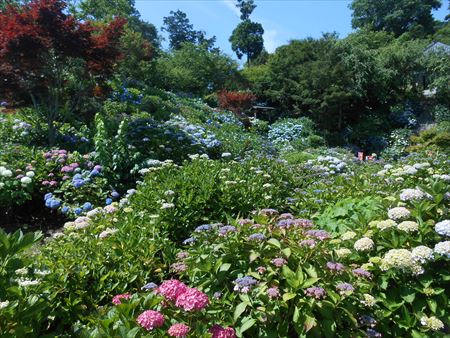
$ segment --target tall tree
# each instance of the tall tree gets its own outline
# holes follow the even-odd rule
[[[237,4],[236,5],[239,9],[241,13],[241,17],[240,15],[241,20],[248,20],[250,16],[254,10],[257,6],[254,4],[254,0],[237,0]]]
[[[380,31],[382,30],[393,33],[398,36],[406,32],[412,32],[426,34],[431,34],[434,30],[434,21],[431,10],[440,8],[441,4],[441,0],[379,0],[375,1],[371,0],[353,0],[349,7],[353,10],[352,17],[352,24],[353,28],[358,28],[367,27],[373,30]]]
[[[175,11],[170,11],[170,15],[163,18],[163,24],[162,30],[168,32],[169,36],[169,40],[170,46],[173,50],[177,50],[181,48],[184,43],[189,43],[201,45],[204,44],[208,49],[212,48],[216,40],[215,35],[211,38],[207,38],[204,31],[196,31],[193,26],[190,22],[186,14],[180,10]]]
[[[232,50],[236,53],[237,56],[240,60],[245,54],[247,57],[247,63],[250,64],[252,60],[258,56],[262,52],[264,48],[264,38],[263,40],[264,29],[260,23],[253,22],[249,20],[244,20],[234,29],[231,36],[229,40],[232,46]]]

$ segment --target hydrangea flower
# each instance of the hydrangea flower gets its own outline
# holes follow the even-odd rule
[[[158,293],[164,296],[165,299],[169,301],[174,302],[176,301],[179,295],[183,294],[187,290],[187,286],[183,283],[181,281],[172,279],[164,282],[158,287],[157,292]]]
[[[440,235],[443,236],[450,237],[450,220],[446,220],[436,223],[435,227],[435,231]]]
[[[380,268],[385,271],[394,268],[407,272],[410,272],[414,274],[419,274],[424,271],[414,258],[412,254],[409,250],[405,249],[392,249],[387,252],[383,258],[381,263]]]
[[[393,220],[399,220],[409,218],[411,214],[409,210],[404,207],[394,207],[396,208],[389,209],[388,212],[388,217]]]
[[[433,259],[433,250],[430,248],[426,246],[420,246],[413,248],[411,253],[414,260],[420,263],[425,263]]]
[[[444,328],[444,326],[443,322],[434,316],[428,317],[424,315],[424,316],[421,317],[420,321],[422,325],[429,329],[434,331],[438,331]]]
[[[341,249],[336,249],[335,252],[337,256],[337,257],[342,258],[344,258],[350,255],[351,255],[352,251],[350,249],[344,248],[339,248]]]
[[[261,233],[257,233],[250,235],[248,238],[249,241],[263,241],[265,239],[265,235]]]
[[[113,297],[112,302],[113,304],[117,305],[121,304],[121,299],[123,299],[127,300],[131,298],[131,294],[127,293],[125,294],[120,294]]]
[[[342,233],[341,239],[344,241],[353,239],[358,235],[354,232],[352,231],[348,231],[343,234]]]
[[[376,299],[371,295],[366,293],[364,294],[363,295],[363,299],[361,301],[362,304],[368,307],[373,307],[376,303]]]
[[[321,287],[310,287],[305,290],[305,294],[310,297],[312,297],[316,299],[322,299],[326,297],[326,290]]]
[[[349,283],[341,282],[336,285],[336,289],[338,290],[341,295],[347,295],[351,294],[354,290],[354,289],[353,285]]]
[[[207,295],[200,291],[194,288],[186,288],[186,290],[177,296],[175,304],[178,307],[182,308],[186,311],[199,311],[205,308],[209,304],[209,300]]]
[[[110,236],[118,231],[118,229],[108,228],[106,229],[99,234],[99,238],[102,239],[106,238]]]
[[[372,276],[372,274],[366,270],[362,268],[355,268],[357,269],[353,269],[352,272],[355,276],[360,277],[369,278],[369,280]]]
[[[445,256],[448,258],[450,258],[450,241],[444,241],[436,244],[434,248],[434,252],[437,254]]]
[[[327,262],[326,265],[329,270],[338,272],[342,272],[345,268],[344,264],[332,262]]]
[[[322,241],[326,239],[332,238],[331,237],[331,236],[327,231],[323,230],[308,230],[306,233],[307,236],[313,237],[318,239]]]
[[[402,231],[410,233],[411,232],[415,232],[419,230],[419,226],[416,222],[412,221],[403,221],[397,225],[397,229],[401,230]]]
[[[380,221],[376,223],[376,227],[381,231],[382,231],[393,228],[397,226],[397,223],[394,221],[390,219],[386,220]]]
[[[271,261],[277,268],[281,267],[287,263],[287,261],[283,258],[275,258]]]
[[[314,248],[316,245],[317,244],[315,240],[311,239],[305,239],[307,240],[302,240],[299,244],[302,246],[306,246],[310,248]]]
[[[271,300],[272,299],[278,298],[280,297],[280,293],[278,287],[274,286],[272,287],[267,289],[267,294]]]
[[[354,249],[357,251],[362,251],[360,252],[368,251],[372,250],[374,248],[375,244],[372,239],[371,239],[367,237],[363,237],[355,242],[354,245]]]
[[[237,337],[234,329],[230,327],[224,328],[216,324],[207,331],[212,334],[212,337],[210,338],[235,338]]]
[[[230,225],[227,225],[220,227],[218,231],[220,236],[225,236],[230,233],[235,232],[237,231],[236,227]]]
[[[238,278],[233,282],[235,284],[234,291],[245,293],[248,293],[254,285],[255,286],[258,282],[258,281],[252,277],[248,276],[244,276],[246,277]]]
[[[164,317],[160,312],[151,310],[147,310],[140,314],[137,318],[137,323],[141,326],[148,331],[152,331],[154,328],[158,328],[163,326],[165,321]]]
[[[168,330],[168,332],[169,336],[174,337],[180,337],[178,338],[186,337],[190,330],[190,327],[187,325],[183,323],[175,323],[177,324],[173,324]]]
[[[155,283],[151,282],[146,284],[140,289],[142,290],[149,291],[147,290],[152,290],[158,288],[158,285]]]

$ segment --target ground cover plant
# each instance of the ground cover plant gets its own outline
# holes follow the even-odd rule
[[[331,33],[317,39],[293,40],[270,53],[263,48],[263,25],[249,20],[257,5],[251,0],[236,1],[241,20],[230,38],[233,51],[248,60],[240,65],[216,45],[216,37],[194,27],[182,10],[172,11],[163,19],[168,49],[155,26],[143,20],[132,1],[12,0],[0,5],[0,337],[201,337],[208,338],[261,337],[446,337],[450,335],[450,194],[448,56],[448,22],[430,19],[439,2],[398,1],[399,10],[387,15],[383,6],[360,0],[352,1],[354,32],[343,38]]]

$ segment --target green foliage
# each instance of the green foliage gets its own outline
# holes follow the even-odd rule
[[[199,158],[186,163],[180,168],[171,165],[164,166],[160,169],[151,171],[146,175],[144,184],[134,199],[140,210],[147,212],[155,212],[161,228],[167,231],[170,238],[178,241],[184,239],[193,228],[205,222],[222,222],[227,219],[227,215],[234,217],[240,214],[248,214],[256,207],[263,207],[268,203],[275,207],[285,205],[289,183],[294,179],[285,166],[263,160],[251,160],[240,163],[230,162],[219,162]]]
[[[51,312],[48,302],[49,291],[40,285],[42,282],[41,278],[45,279],[46,272],[35,269],[34,261],[29,255],[25,254],[34,245],[42,239],[42,233],[29,233],[24,235],[20,230],[12,234],[7,234],[0,228],[0,309],[1,313],[0,320],[0,332],[2,336],[27,337],[32,337],[36,335],[36,332],[43,332],[46,328],[48,321],[48,316]]]
[[[432,15],[432,11],[442,6],[441,1],[437,0],[416,0],[412,1],[408,0],[399,1],[385,0],[375,2],[368,0],[354,0],[349,7],[353,10],[352,17],[352,24],[353,28],[361,28],[365,27],[377,31],[383,31],[391,32],[398,36],[406,32],[412,33],[415,37],[429,34],[434,32],[434,20]]]
[[[159,76],[158,84],[163,88],[169,90],[193,94],[201,96],[218,91],[228,86],[237,76],[237,63],[228,56],[217,50],[211,51],[204,47],[189,43],[184,43],[176,51],[159,59],[157,63],[157,72]]]
[[[246,55],[248,64],[262,52],[264,47],[264,42],[263,38],[264,30],[260,23],[253,22],[247,19],[238,24],[238,25],[233,31],[231,36],[229,40],[231,43],[232,50],[235,52],[239,59],[241,59],[243,55]]]

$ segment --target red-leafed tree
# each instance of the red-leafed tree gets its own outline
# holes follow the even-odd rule
[[[91,87],[99,85],[111,75],[115,64],[120,57],[120,40],[126,20],[118,18],[106,25],[94,24],[80,21],[65,12],[66,4],[61,0],[33,0],[22,6],[9,6],[0,13],[0,97],[4,96],[18,102],[23,102],[31,99],[35,107],[45,115],[49,129],[49,141],[53,144],[56,131],[55,122],[63,116],[75,110],[80,98],[81,89],[86,90],[87,82]]]
[[[228,91],[224,90],[218,93],[218,98],[219,104],[221,108],[227,109],[237,114],[241,114],[251,108],[256,99],[256,97],[253,93],[244,91]]]

